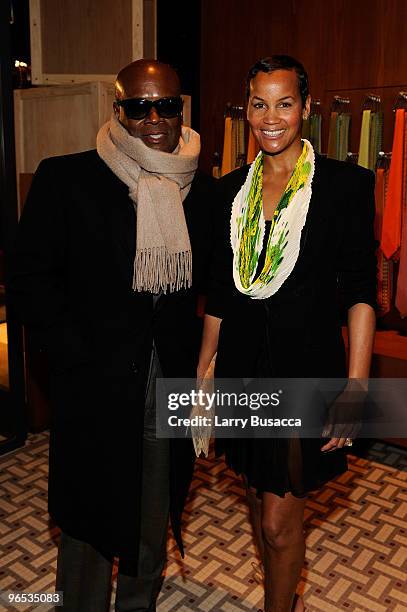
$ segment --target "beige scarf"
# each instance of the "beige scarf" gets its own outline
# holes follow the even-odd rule
[[[110,121],[103,125],[97,136],[97,151],[99,155],[119,179],[129,187],[129,195],[136,208],[137,214],[136,253],[134,264],[133,285],[134,291],[145,291],[153,293],[171,292],[190,287],[192,283],[192,252],[182,203],[189,191],[197,167],[200,150],[200,135],[188,127],[183,126],[179,144],[174,153],[166,153],[147,147],[141,139],[132,137],[113,114]]]

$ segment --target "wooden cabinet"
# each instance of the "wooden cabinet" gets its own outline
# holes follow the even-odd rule
[[[30,0],[30,21],[32,80],[34,85],[103,81],[112,82],[120,69],[131,61],[145,57],[151,59],[156,57],[156,0],[68,0]]]
[[[114,88],[112,83],[94,82],[15,90],[14,95],[16,157],[17,182],[20,187],[20,174],[34,173],[40,161],[47,157],[78,152],[94,148],[98,129],[110,117],[114,95]]]

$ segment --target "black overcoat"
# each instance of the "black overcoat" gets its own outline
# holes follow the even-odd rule
[[[44,160],[37,170],[21,217],[15,251],[10,272],[10,292],[25,325],[29,327],[40,347],[48,354],[51,370],[51,390],[53,410],[50,444],[49,511],[56,523],[71,536],[88,542],[110,555],[136,558],[138,541],[144,396],[153,339],[165,377],[195,377],[202,320],[197,315],[197,293],[204,289],[205,268],[211,243],[212,178],[197,174],[183,204],[193,250],[193,288],[161,296],[154,310],[152,294],[132,292],[132,280],[136,238],[136,213],[126,185],[120,181],[93,150],[82,153]],[[170,452],[170,509],[173,529],[180,546],[180,519],[193,468],[192,441],[173,441]]]
[[[215,374],[221,378],[235,377],[340,378],[347,376],[345,351],[341,328],[348,309],[358,302],[376,306],[376,264],[374,232],[374,173],[363,168],[316,155],[315,170],[308,214],[301,236],[299,256],[292,272],[276,294],[266,299],[252,299],[238,292],[234,285],[232,268],[233,254],[230,242],[230,221],[232,202],[247,177],[248,165],[222,178],[217,185],[218,213],[216,245],[213,256],[211,282],[206,313],[222,318]],[[322,455],[319,448],[324,444],[321,440],[302,440],[302,473],[296,487],[299,495],[312,490],[346,469],[345,455],[338,451]],[[286,476],[287,468],[283,445],[275,451],[274,475],[264,473],[272,468],[267,463],[267,439],[256,446],[264,446],[264,452],[258,459],[258,470],[263,474],[252,474],[256,486],[282,495],[291,488]],[[248,457],[242,457],[243,441],[219,442],[218,451],[225,449],[229,464],[242,472]]]

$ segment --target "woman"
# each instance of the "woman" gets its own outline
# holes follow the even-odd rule
[[[234,171],[219,181],[219,206],[224,211],[218,224],[219,236],[214,259],[212,291],[208,299],[198,374],[200,379],[217,350],[216,375],[220,377],[347,377],[352,380],[368,378],[375,325],[376,261],[373,229],[374,213],[374,174],[359,167],[316,155],[310,143],[301,139],[302,120],[308,117],[310,109],[307,74],[301,64],[289,56],[271,56],[256,63],[249,72],[247,118],[261,151],[253,164]],[[218,451],[224,451],[227,464],[244,477],[254,533],[265,572],[265,612],[305,609],[301,598],[294,597],[304,559],[303,513],[307,494],[346,470],[345,437],[333,437],[328,442],[320,439],[298,439],[226,440],[218,441]],[[348,371],[341,331],[341,311],[337,294],[347,312],[350,349]]]

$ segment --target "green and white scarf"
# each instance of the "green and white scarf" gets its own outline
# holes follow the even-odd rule
[[[263,212],[262,191],[264,154],[260,151],[250,168],[246,180],[233,202],[231,218],[231,243],[234,255],[233,262],[233,275],[236,288],[242,293],[254,299],[265,299],[275,294],[291,273],[298,258],[301,235],[306,219],[312,192],[312,183],[315,167],[315,157],[314,150],[310,142],[304,139],[303,149],[275,212],[266,248],[266,255],[263,268],[258,275],[257,270],[258,261],[263,245],[266,225]]]

